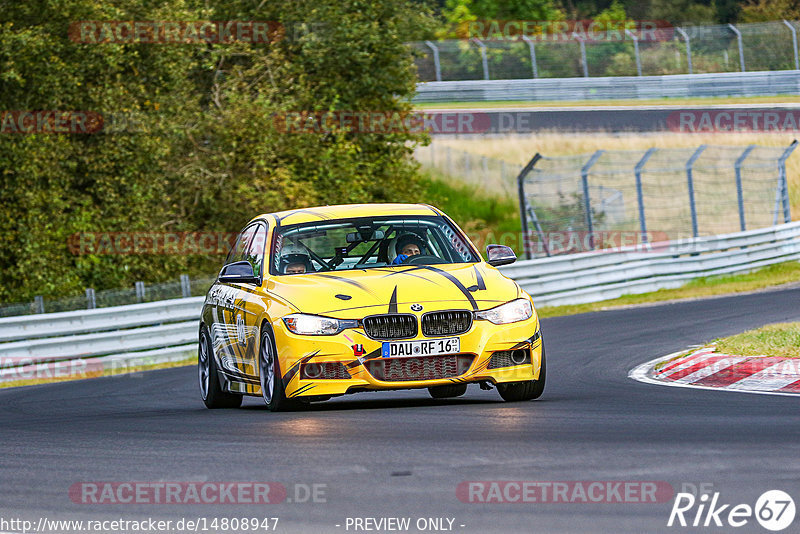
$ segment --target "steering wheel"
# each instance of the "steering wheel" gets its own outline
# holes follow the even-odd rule
[[[403,261],[402,264],[415,265],[420,265],[441,264],[448,263],[443,259],[433,255],[418,254],[410,256]]]

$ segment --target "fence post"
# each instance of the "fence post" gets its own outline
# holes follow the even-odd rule
[[[643,193],[641,174],[645,165],[652,155],[657,151],[657,147],[653,147],[648,150],[636,165],[634,170],[635,174],[638,208],[640,224],[641,237],[644,243],[648,242]]]
[[[45,313],[44,303],[43,298],[44,297],[40,295],[36,295],[34,298],[34,303],[35,313],[39,314],[40,313]]]
[[[637,69],[637,75],[642,77],[642,69],[639,48],[638,39],[630,30],[626,28],[625,33],[630,37],[631,37],[634,43],[635,60]]]
[[[143,302],[145,297],[145,287],[144,282],[138,281],[136,282],[135,283],[135,290],[136,294],[137,302]]]
[[[735,170],[737,193],[740,227],[741,231],[746,231],[746,224],[744,208],[743,189],[742,183],[741,168],[745,160],[752,150],[756,148],[756,145],[749,145],[735,162]]]
[[[183,298],[187,298],[191,297],[191,292],[190,279],[187,274],[182,274],[180,277],[181,288]]]
[[[591,251],[595,249],[595,245],[593,233],[593,220],[591,212],[591,204],[589,192],[588,175],[590,169],[602,155],[606,151],[602,150],[599,150],[592,155],[587,163],[581,168],[581,176],[584,199],[584,204],[586,215],[587,230],[589,234],[589,243]]]
[[[587,78],[589,77],[587,60],[585,44],[584,40],[581,37],[576,40],[578,40],[580,47],[582,62],[583,76]]]
[[[440,82],[442,81],[441,72],[439,53],[438,47],[430,40],[426,40],[425,43],[433,52],[433,57],[435,72],[436,81]]]
[[[797,34],[796,30],[793,25],[784,19],[783,22],[790,30],[792,32],[793,50],[795,70],[800,70],[800,59],[798,56],[798,49]]]
[[[538,72],[537,59],[536,61],[535,43],[526,35],[522,33],[522,40],[528,44],[530,52],[530,56],[534,78],[539,78]]]
[[[736,34],[737,38],[741,72],[746,72],[745,65],[745,61],[743,53],[743,44],[742,35],[740,31],[732,24],[728,24],[728,27]]]
[[[701,145],[693,154],[689,159],[686,164],[687,183],[689,195],[690,209],[691,213],[693,237],[697,238],[699,234],[698,229],[697,215],[694,191],[693,178],[693,172],[692,168],[695,162],[708,145]]]
[[[482,64],[484,76],[484,80],[490,80],[489,74],[487,53],[485,44],[479,39],[474,36],[471,40],[477,44],[480,48],[481,52]]]
[[[96,299],[95,290],[92,288],[86,288],[85,292],[87,301],[87,309],[96,309]]]
[[[685,42],[687,56],[688,70],[688,74],[693,74],[693,68],[691,52],[690,40],[688,35],[681,27],[676,27],[675,30],[684,38]]]
[[[528,163],[521,171],[517,178],[518,197],[520,213],[523,247],[523,249],[527,260],[532,258],[528,228],[527,213],[527,200],[524,189],[524,181],[527,176],[532,170],[538,161],[543,157],[537,152]],[[535,215],[535,211],[531,210],[533,222],[543,244],[547,256],[550,256],[549,250],[540,225],[538,220]]]
[[[798,140],[794,140],[784,152],[779,159],[779,180],[782,186],[781,188],[783,205],[783,212],[784,222],[787,223],[791,222],[791,218],[786,171],[786,161],[798,144]]]

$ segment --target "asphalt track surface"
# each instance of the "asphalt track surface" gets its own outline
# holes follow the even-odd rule
[[[460,400],[434,401],[423,391],[374,393],[342,397],[298,413],[269,413],[256,398],[235,410],[206,410],[200,401],[195,370],[187,367],[124,376],[0,391],[0,518],[58,519],[279,517],[278,532],[345,532],[346,517],[412,517],[454,517],[454,532],[730,532],[732,528],[666,528],[671,503],[645,504],[475,504],[458,501],[455,490],[461,481],[490,480],[560,481],[667,481],[678,491],[682,484],[712,484],[722,503],[754,505],[760,493],[781,488],[800,502],[800,398],[664,387],[639,383],[625,377],[632,367],[651,358],[768,323],[800,319],[800,288],[542,320],[548,359],[548,384],[542,400],[524,403],[503,403],[495,391],[480,391],[475,385]],[[89,505],[72,503],[67,489],[78,481],[138,481],[279,481],[292,491],[295,483],[325,484],[325,503],[286,503],[271,505]],[[753,520],[736,532],[766,532]],[[785,532],[798,532],[799,519]]]

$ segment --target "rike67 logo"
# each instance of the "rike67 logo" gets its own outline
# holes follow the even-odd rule
[[[791,525],[795,518],[796,511],[795,504],[791,496],[780,490],[771,490],[762,494],[757,500],[754,507],[747,504],[723,504],[719,502],[720,492],[715,492],[710,497],[707,493],[696,497],[691,493],[677,493],[667,525],[671,527],[676,524],[682,527],[708,527],[712,526],[721,527],[726,526],[736,528],[744,526],[754,519],[764,528],[771,531],[782,531]]]

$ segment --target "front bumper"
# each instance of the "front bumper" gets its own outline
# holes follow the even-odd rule
[[[290,398],[340,395],[357,391],[425,388],[434,386],[478,382],[504,383],[538,379],[541,367],[542,343],[536,313],[526,321],[497,326],[488,321],[474,321],[469,331],[458,336],[462,340],[459,355],[463,355],[455,372],[443,362],[452,356],[430,356],[424,365],[415,365],[411,358],[381,358],[382,342],[368,337],[361,328],[346,330],[334,336],[306,336],[291,334],[280,320],[273,325],[286,395]],[[335,361],[343,365],[350,378],[303,378],[300,367],[306,364],[321,364]],[[496,360],[490,365],[492,355],[501,351],[527,351],[529,355],[528,363],[496,367]],[[395,364],[386,364],[386,369],[394,369],[389,378],[376,371],[375,361],[404,360]],[[414,375],[414,369],[427,368],[429,372]],[[420,335],[413,340],[437,339]],[[412,372],[398,380],[398,372]],[[442,358],[442,362],[430,362],[437,358]],[[471,362],[464,364],[465,358],[470,358]],[[424,379],[414,379],[421,375]]]

